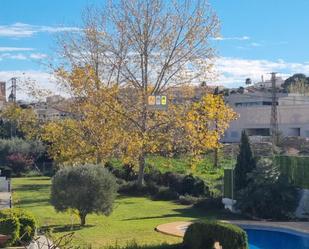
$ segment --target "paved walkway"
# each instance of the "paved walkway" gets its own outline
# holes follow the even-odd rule
[[[3,209],[8,208],[10,207],[10,203],[11,193],[9,192],[0,192],[0,210]]]
[[[238,225],[246,227],[259,226],[261,227],[292,230],[293,231],[308,234],[309,236],[309,222],[278,222],[256,221],[238,220],[235,220],[231,221],[222,221],[225,222],[229,222]],[[185,228],[189,226],[192,222],[172,222],[174,223],[169,223],[160,225],[156,227],[156,231],[169,235],[180,237],[183,237],[185,232]]]
[[[28,245],[27,248],[28,249],[51,249],[49,248],[57,249],[57,247],[53,245],[53,243],[48,239],[44,236],[40,236],[35,242],[30,243],[29,247]]]

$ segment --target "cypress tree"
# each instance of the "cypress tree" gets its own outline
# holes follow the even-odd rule
[[[234,171],[235,179],[235,190],[237,191],[246,187],[248,183],[247,174],[251,172],[256,166],[256,162],[252,152],[250,144],[249,139],[245,131],[243,131],[241,135],[240,151],[237,157],[237,161],[236,166]]]

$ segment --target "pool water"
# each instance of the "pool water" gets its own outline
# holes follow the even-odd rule
[[[248,235],[249,243],[249,248],[252,249],[309,249],[309,235],[294,234],[285,232],[274,231],[255,229],[245,229]]]

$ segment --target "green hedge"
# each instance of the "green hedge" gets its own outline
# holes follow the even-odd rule
[[[30,242],[33,238],[35,234],[37,225],[34,216],[28,212],[24,211],[26,210],[15,208],[11,208],[13,209],[5,209],[0,211],[0,218],[15,218],[17,219],[19,224],[20,224],[19,229],[19,235],[18,240],[20,240],[23,242]]]
[[[305,188],[309,189],[309,157],[302,157],[282,156],[278,156],[274,158],[275,162],[275,163],[279,166],[281,173],[287,176],[290,182],[291,183],[301,188]]]
[[[223,197],[227,198],[231,198],[231,200],[234,196],[233,195],[233,189],[232,185],[234,185],[233,178],[233,169],[224,169],[224,178],[223,193]]]
[[[10,239],[4,245],[0,245],[0,247],[6,248],[8,246],[14,245],[18,239],[19,238],[20,224],[17,218],[13,217],[8,217],[10,218],[0,218],[0,234],[6,235],[10,236]]]
[[[221,246],[225,249],[248,249],[248,242],[247,235],[245,231],[239,227],[234,225],[220,222],[197,222],[189,226],[186,232],[184,237],[183,244],[185,249],[212,249],[215,242],[220,242]]]

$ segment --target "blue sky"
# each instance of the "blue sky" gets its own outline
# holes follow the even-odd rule
[[[280,72],[282,77],[286,77],[291,74],[301,72],[309,74],[309,32],[307,31],[309,23],[309,0],[208,0],[218,15],[221,22],[221,34],[222,38],[214,43],[218,53],[218,58],[216,64],[216,71],[219,78],[213,83],[229,86],[238,86],[243,84],[245,78],[250,77],[255,81],[259,80],[262,74],[267,78],[267,73],[273,71]],[[0,80],[7,80],[11,77],[25,75],[33,78],[44,85],[48,85],[51,80],[44,67],[41,63],[54,50],[54,39],[56,34],[60,35],[62,30],[73,30],[81,24],[80,14],[87,4],[101,3],[105,0],[0,0]]]

